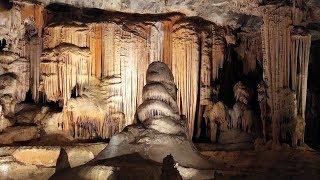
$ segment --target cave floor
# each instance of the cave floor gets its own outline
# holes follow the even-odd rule
[[[316,180],[320,179],[320,152],[314,150],[306,147],[297,149],[289,148],[278,150],[266,150],[256,151],[252,150],[232,151],[215,151],[209,150],[211,145],[203,145],[196,144],[198,150],[214,164],[215,175],[215,179],[257,179],[261,180],[268,179],[290,179]],[[103,148],[107,146],[107,143],[76,143],[63,146],[61,145],[50,146],[50,145],[41,146],[37,144],[30,144],[20,147],[20,153],[14,153],[18,147],[0,147],[0,171],[2,167],[7,167],[7,178],[9,177],[16,176],[12,179],[47,179],[52,176],[56,169],[56,167],[52,166],[36,165],[40,162],[46,162],[46,158],[42,159],[39,155],[39,161],[35,160],[31,160],[23,157],[19,159],[19,154],[26,150],[29,157],[38,158],[39,147],[50,153],[54,153],[59,150],[53,148],[61,147],[65,148],[69,157],[69,163],[72,165],[79,165],[90,160],[93,156],[95,157]],[[6,179],[5,175],[1,173],[0,179]],[[134,162],[130,163],[139,166],[138,162]]]
[[[273,150],[261,151],[205,151],[200,152],[214,162],[216,173],[216,179],[257,179],[261,180],[268,179],[301,179],[305,180],[320,179],[320,152],[308,148],[294,149],[290,148],[286,150],[277,151]]]

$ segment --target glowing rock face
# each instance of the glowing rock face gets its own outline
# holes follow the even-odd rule
[[[115,78],[108,78],[102,79],[98,84],[100,85],[94,85],[88,86],[86,90],[82,94],[82,96],[74,99],[70,99],[67,103],[66,107],[64,111],[66,118],[64,122],[66,126],[65,128],[73,131],[76,138],[85,139],[98,137],[105,138],[109,138],[114,134],[120,132],[123,128],[125,124],[125,120],[124,115],[122,112],[122,98],[120,94],[121,88],[120,83],[118,78],[114,77]]]
[[[21,58],[16,54],[9,52],[0,52],[0,85],[1,83],[0,92],[0,101],[3,109],[2,110],[4,115],[11,113],[13,113],[14,109],[16,103],[19,103],[25,100],[26,93],[29,89],[29,73],[30,75],[29,67],[29,63],[27,59]]]
[[[137,110],[138,120],[144,124],[149,124],[149,127],[153,129],[162,131],[162,128],[166,129],[165,132],[169,131],[170,127],[174,127],[176,126],[178,130],[173,130],[174,132],[179,131],[181,124],[175,122],[180,121],[180,117],[176,101],[176,87],[174,83],[174,79],[172,74],[170,70],[164,63],[158,62],[152,62],[149,66],[146,77],[147,81],[147,85],[143,89],[143,96],[144,102],[139,106]],[[158,119],[158,123],[155,123],[154,119]],[[162,122],[161,120],[162,118],[166,119]],[[162,127],[158,127],[157,124],[158,124]],[[171,126],[167,129],[166,126]],[[171,134],[173,132],[168,132]]]
[[[183,166],[203,169],[207,169],[212,167],[211,163],[203,159],[188,140],[186,134],[185,124],[184,120],[181,120],[177,111],[171,108],[176,106],[175,95],[164,86],[161,85],[165,84],[170,85],[169,90],[176,90],[172,74],[168,67],[164,63],[158,62],[152,62],[147,71],[147,84],[144,89],[144,94],[148,97],[143,97],[144,101],[137,109],[137,113],[138,123],[134,125],[126,126],[122,132],[112,137],[108,146],[97,156],[96,160],[100,160],[120,156],[126,154],[138,153],[144,158],[153,160],[158,162],[162,162],[162,159],[168,155],[171,154],[178,163]]]

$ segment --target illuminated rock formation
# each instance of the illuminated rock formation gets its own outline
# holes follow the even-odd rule
[[[30,74],[29,67],[29,62],[25,58],[21,58],[16,54],[9,52],[0,52],[0,80],[1,84],[0,91],[0,98],[1,104],[3,108],[2,110],[4,115],[14,112],[15,103],[19,103],[25,100],[26,93],[29,89],[29,83],[30,79],[29,78]]]
[[[98,84],[93,84],[87,87],[87,89],[83,92],[82,97],[75,98],[68,101],[64,110],[65,117],[64,124],[64,129],[73,132],[74,136],[77,138],[85,139],[101,137],[102,138],[108,138],[112,136],[112,135],[121,131],[125,125],[125,121],[123,112],[122,108],[123,106],[121,93],[120,78],[105,78]]]
[[[98,156],[95,160],[100,160],[118,156],[138,152],[142,157],[159,162],[170,153],[178,163],[181,166],[197,168],[210,168],[211,164],[203,159],[194,149],[192,144],[187,139],[186,133],[183,120],[177,118],[178,112],[175,113],[177,114],[151,113],[147,111],[160,108],[158,110],[167,109],[172,109],[169,103],[163,101],[162,94],[163,93],[167,94],[163,96],[171,95],[170,90],[173,88],[168,89],[164,86],[165,89],[169,91],[158,93],[156,88],[152,98],[156,102],[162,102],[164,106],[159,107],[148,103],[144,105],[147,100],[137,108],[138,119],[138,123],[134,125],[126,126],[122,132],[112,137],[108,146]],[[172,74],[166,65],[160,62],[155,62],[150,64],[147,73],[147,80],[149,80],[147,84],[151,86],[155,83],[166,84],[170,84],[174,86]],[[140,113],[147,113],[148,117],[147,119],[143,118],[146,116],[139,116]]]
[[[249,72],[253,72],[256,69],[257,61],[261,66],[263,58],[262,55],[261,39],[261,35],[260,33],[246,32],[241,32],[243,33],[238,33],[238,36],[240,36],[240,42],[239,46],[236,50],[239,57],[242,61],[243,65],[243,73],[247,75]]]
[[[234,93],[234,97],[236,101],[242,103],[246,105],[248,105],[248,104],[250,100],[252,95],[251,94],[253,93],[250,93],[248,88],[247,88],[241,81],[236,84],[235,85],[233,89]]]
[[[304,143],[304,132],[305,122],[303,118],[299,115],[298,114],[296,94],[295,92],[289,89],[282,89],[279,93],[281,106],[279,118],[280,139],[284,141],[286,141],[288,137],[287,138],[288,133],[289,133],[292,139],[292,146],[295,147]]]
[[[296,93],[297,101],[297,109],[298,113],[303,119],[305,115],[306,90],[308,65],[310,51],[311,35],[299,28],[294,27],[291,25],[303,25],[303,19],[297,20],[295,16],[291,17],[292,8],[288,7],[275,8],[273,5],[267,10],[266,10],[263,17],[264,23],[262,30],[263,59],[263,78],[267,85],[268,105],[271,109],[272,129],[272,136],[275,144],[279,143],[280,129],[279,125],[282,115],[280,111],[281,107],[281,101],[279,93],[284,88],[288,87]]]
[[[210,138],[213,143],[217,142],[218,140],[217,134],[220,133],[217,131],[225,131],[229,129],[231,127],[230,120],[229,112],[226,106],[221,102],[214,103],[216,104],[206,106],[206,108],[203,115],[206,121],[207,126],[211,127],[210,128]]]
[[[64,105],[70,98],[72,89],[77,86],[76,91],[77,89],[76,95],[81,94],[84,86],[89,83],[91,63],[91,59],[90,50],[81,48],[72,45],[64,44],[66,45],[61,45],[51,50],[46,50],[42,52],[41,61],[40,65],[42,82],[41,88],[46,96],[47,100],[52,101],[56,101],[60,100]]]
[[[155,62],[150,64],[147,72],[147,84],[143,90],[143,96],[144,102],[138,107],[137,112],[137,117],[139,121],[146,125],[146,127],[156,130],[162,133],[169,134],[179,134],[184,133],[184,122],[181,122],[176,102],[176,97],[177,89],[174,83],[174,79],[172,74],[169,68],[164,64],[159,62]],[[168,101],[167,99],[172,99],[172,101]],[[148,91],[148,94],[144,93]]]
[[[276,9],[278,2],[241,0],[212,2],[198,1],[155,1],[154,3],[138,1],[134,3],[126,2],[116,3],[106,2],[62,1],[66,5],[52,4],[56,1],[39,1],[39,3],[15,1],[12,7],[3,9],[0,14],[1,19],[0,28],[1,54],[9,58],[13,58],[15,63],[1,62],[1,80],[7,87],[0,92],[2,97],[3,111],[5,115],[14,112],[14,105],[26,100],[26,93],[30,91],[34,102],[58,102],[64,113],[63,128],[71,132],[76,137],[85,139],[98,137],[109,138],[125,126],[135,123],[135,113],[138,106],[145,107],[137,116],[143,121],[156,114],[160,114],[180,118],[178,114],[185,115],[187,122],[188,139],[192,138],[196,128],[196,137],[200,137],[204,111],[208,106],[224,99],[218,95],[222,79],[226,76],[223,65],[236,61],[232,54],[233,48],[238,54],[237,60],[242,61],[242,73],[233,80],[237,82],[262,66],[264,73],[258,72],[266,84],[266,102],[261,108],[270,107],[270,117],[273,123],[273,138],[279,139],[279,124],[281,120],[277,117],[280,101],[277,97],[282,88],[289,88],[296,92],[298,114],[305,119],[306,96],[308,64],[311,36],[308,25],[316,21],[318,8],[310,9],[311,2],[292,1],[281,5]],[[246,116],[253,116],[250,108],[252,97],[248,97],[248,90],[236,85],[235,107],[229,110],[231,118],[231,127],[251,126],[252,120],[239,121],[247,108]],[[147,66],[160,58],[172,71],[178,91],[170,84],[155,84],[151,86],[146,78]],[[97,114],[88,116],[84,107],[87,102]],[[150,15],[117,13],[106,12],[106,9],[134,13],[151,13]],[[161,102],[155,101],[152,93],[156,88],[161,95]],[[99,93],[108,95],[100,103]],[[262,119],[268,119],[263,109]],[[223,102],[231,107],[234,102]],[[165,102],[170,104],[170,108],[166,108]],[[161,108],[156,110],[151,106],[158,106]],[[240,103],[248,105],[245,109]],[[238,71],[232,67],[229,71]],[[262,32],[257,31],[262,25]],[[240,31],[234,31],[240,26]],[[164,92],[169,90],[169,95]],[[94,7],[99,9],[87,9]]]
[[[268,98],[267,93],[267,89],[266,85],[263,81],[259,83],[257,88],[258,94],[258,100],[261,113],[260,116],[262,122],[263,134],[264,141],[268,140],[267,139],[267,131],[272,131],[267,129],[267,120],[270,120],[270,108],[267,102]]]

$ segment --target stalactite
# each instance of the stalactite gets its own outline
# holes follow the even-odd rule
[[[240,44],[236,51],[243,63],[243,73],[246,74],[256,69],[256,64],[257,60],[262,64],[262,59],[261,40],[261,34],[259,33],[251,33],[244,32],[240,33],[237,34],[240,38]]]
[[[29,44],[30,49],[33,49],[30,52],[29,59],[30,57],[30,69],[31,75],[30,73],[31,83],[30,81],[32,96],[34,101],[35,99],[36,103],[39,99],[40,74],[40,69],[39,69],[41,53],[42,53],[42,39],[38,37],[33,37],[30,42],[30,46]]]
[[[305,118],[306,97],[307,91],[307,86],[308,68],[310,51],[311,41],[311,35],[309,34],[292,34],[291,39],[292,48],[291,49],[291,53],[292,55],[290,60],[293,67],[295,67],[292,71],[292,83],[293,89],[297,90],[296,91],[296,93],[298,108],[298,114]]]
[[[212,40],[210,37],[209,33],[205,32],[201,32],[201,55],[200,82],[200,89],[201,87],[200,94],[200,105],[207,105],[211,103],[212,91],[211,84],[211,80],[212,74],[211,76],[211,71],[212,63],[211,65],[212,55],[212,50],[211,48],[212,44]]]
[[[186,115],[188,120],[187,126],[188,128],[188,137],[192,139],[196,112],[196,107],[198,102],[197,97],[198,90],[199,68],[200,63],[199,54],[199,39],[196,33],[192,24],[188,23],[182,23],[174,25],[173,36],[173,50],[174,48],[172,59],[172,71],[176,81],[177,87],[179,89],[177,102],[180,110],[180,113]]]
[[[263,70],[264,79],[268,88],[267,92],[269,97],[268,100],[268,104],[271,108],[271,112],[273,137],[274,142],[278,143],[280,130],[282,128],[280,123],[285,116],[281,111],[282,108],[286,108],[280,103],[283,101],[283,97],[279,94],[281,90],[288,87],[296,93],[297,101],[297,116],[300,116],[304,118],[306,102],[307,81],[309,53],[310,49],[311,36],[304,32],[297,30],[292,27],[293,19],[290,7],[282,7],[275,9],[266,11],[264,15],[264,23],[262,31],[263,57],[264,57],[263,64],[264,72]]]
[[[102,52],[102,27],[101,23],[93,23],[89,25],[90,31],[90,49],[92,56],[92,75],[94,75],[98,78],[102,77],[101,76],[101,70]]]
[[[164,35],[163,40],[163,62],[167,64],[170,69],[172,69],[172,21],[170,20],[165,20],[167,21],[163,21],[162,30]]]
[[[219,36],[214,28],[213,31],[213,38],[212,55],[212,76],[213,80],[214,80],[218,79],[219,75],[219,69],[223,67],[225,56],[225,45],[223,39],[220,35]]]
[[[264,22],[262,34],[263,42],[263,51],[264,56],[263,65],[263,72],[264,80],[268,86],[268,90],[267,90],[269,98],[268,100],[268,104],[271,108],[271,112],[273,139],[275,143],[278,142],[279,132],[279,115],[278,111],[280,107],[280,101],[277,95],[278,90],[282,87],[283,82],[279,82],[284,73],[278,68],[284,66],[283,64],[288,61],[284,58],[289,58],[286,56],[284,56],[284,52],[286,52],[289,50],[284,50],[280,51],[280,45],[287,41],[283,37],[287,37],[288,30],[290,23],[290,19],[288,16],[286,9],[279,9],[273,10],[275,11],[270,10],[265,13],[263,18]],[[288,48],[286,45],[284,48]]]
[[[209,102],[211,97],[211,80],[218,77],[218,70],[222,67],[224,59],[224,39],[213,30],[215,34],[213,38],[210,31],[202,37],[203,41],[201,49],[200,38],[195,29],[195,25],[190,22],[178,22],[173,26],[176,17],[154,22],[141,22],[137,23],[125,22],[121,24],[112,21],[86,24],[75,22],[64,24],[52,24],[45,28],[44,39],[44,51],[41,62],[41,77],[43,81],[40,87],[45,93],[48,100],[64,100],[64,105],[69,106],[65,112],[65,129],[73,129],[77,137],[84,138],[94,131],[96,137],[107,138],[111,136],[109,132],[114,132],[114,127],[111,123],[118,121],[109,119],[114,114],[123,113],[124,125],[128,125],[134,123],[136,107],[143,102],[142,96],[143,87],[146,83],[146,71],[149,64],[155,61],[163,61],[172,69],[178,86],[179,92],[177,100],[179,111],[188,117],[189,136],[192,137],[197,106],[200,100],[198,96],[199,90],[204,100]],[[70,92],[77,84],[77,94],[87,94],[81,90],[86,86],[98,86],[95,93],[107,91],[114,92],[108,99],[101,100],[98,106],[105,112],[96,117],[92,117],[85,114],[75,113],[81,110],[68,108],[74,104],[67,102],[70,98]],[[59,47],[66,45],[90,52],[87,54],[83,53],[77,56],[85,61],[87,65],[74,63],[75,54]],[[75,66],[79,65],[88,70],[81,72]],[[61,63],[66,59],[70,59],[71,63]],[[200,76],[200,60],[203,68]],[[214,65],[215,71],[214,77],[211,70]],[[116,83],[104,83],[104,81],[116,81]],[[199,89],[199,81],[201,81],[203,88]],[[61,33],[64,37],[58,38]],[[203,52],[203,57],[201,55],[200,48]],[[107,125],[106,120],[111,124]],[[100,98],[90,95],[94,98]]]
[[[52,24],[45,28],[44,33],[43,44],[43,48],[46,49],[51,49],[61,44],[65,43],[69,44],[73,44],[79,47],[89,47],[89,43],[90,39],[89,34],[89,30],[88,26],[80,23],[74,22],[70,22],[72,23],[65,23],[61,24],[61,23]]]
[[[164,39],[163,27],[162,22],[158,22],[151,26],[150,27],[150,36],[148,39],[148,44],[150,44],[149,50],[150,52],[150,58],[149,56],[150,62],[160,61],[158,60],[163,60],[163,53],[164,49],[163,45]]]
[[[40,71],[42,82],[43,90],[46,96],[47,100],[54,101],[63,100],[64,104],[70,99],[72,88],[76,87],[80,95],[84,85],[89,83],[91,72],[91,56],[90,51],[86,48],[79,48],[73,45],[68,45],[60,45],[52,50],[46,50],[42,53],[40,66],[41,72]]]

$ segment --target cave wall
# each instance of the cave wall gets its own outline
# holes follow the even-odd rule
[[[311,35],[307,32],[299,27],[304,24],[303,10],[295,7],[282,7],[280,8],[272,7],[265,11],[264,17],[264,23],[262,31],[263,37],[263,51],[264,55],[263,64],[263,70],[264,80],[267,84],[268,88],[268,103],[271,109],[272,129],[272,136],[275,143],[281,139],[285,139],[286,134],[289,131],[287,126],[295,121],[301,129],[293,129],[291,133],[292,135],[292,141],[297,138],[302,142],[304,141],[304,137],[296,137],[297,131],[302,132],[298,134],[304,134],[305,110],[306,105],[307,83],[308,67],[311,39]],[[288,94],[283,94],[283,93],[287,87],[296,94],[290,99]],[[286,118],[292,119],[287,123]],[[288,104],[288,100],[292,102]],[[304,120],[298,120],[302,118]]]
[[[200,100],[198,94],[200,89],[199,84],[201,80],[201,86],[208,87],[201,92],[210,96],[210,83],[218,77],[218,69],[222,67],[224,58],[224,29],[206,21],[186,17],[180,14],[171,14],[144,18],[140,14],[133,17],[120,13],[100,16],[99,20],[95,20],[96,13],[100,12],[59,5],[46,8],[39,4],[19,3],[15,2],[12,10],[0,14],[6,16],[3,37],[8,40],[4,52],[15,53],[17,57],[25,58],[27,69],[26,77],[17,74],[24,82],[19,89],[21,98],[14,98],[19,103],[25,99],[25,94],[31,89],[33,101],[58,102],[64,109],[64,129],[72,131],[76,137],[84,139],[98,137],[107,138],[119,131],[125,126],[135,122],[135,111],[137,106],[142,103],[142,89],[145,84],[146,70],[149,64],[155,61],[164,61],[173,72],[179,91],[177,100],[181,115],[186,115],[189,129],[188,136],[192,137],[197,110]],[[91,111],[84,111],[85,107],[92,105]],[[74,92],[75,97],[71,98]]]
[[[252,111],[252,98],[257,99],[257,82],[252,83],[247,87],[246,80],[258,67],[263,67],[263,72],[257,76],[263,78],[265,96],[260,103],[261,116],[250,123],[255,123],[260,120],[271,119],[271,129],[262,131],[271,131],[274,141],[285,139],[284,134],[288,132],[293,136],[304,133],[304,125],[307,91],[308,66],[311,35],[306,29],[308,10],[303,8],[304,4],[281,4],[280,6],[266,2],[261,5],[256,3],[243,6],[246,1],[235,3],[225,3],[224,8],[234,11],[240,10],[256,17],[242,16],[235,26],[235,20],[226,23],[225,19],[217,25],[213,23],[221,20],[208,20],[179,13],[155,13],[146,15],[140,14],[128,14],[97,9],[80,8],[67,5],[15,2],[11,10],[1,11],[0,39],[5,39],[6,43],[1,52],[1,81],[9,86],[2,89],[3,100],[1,102],[5,115],[13,112],[15,104],[24,101],[30,89],[34,102],[57,102],[63,109],[63,129],[71,132],[76,138],[108,138],[126,126],[136,122],[135,110],[142,102],[142,89],[146,82],[146,72],[148,65],[155,61],[163,61],[172,71],[178,91],[177,102],[180,114],[186,116],[189,139],[193,137],[195,127],[199,128],[205,111],[219,100],[226,105],[222,110],[232,112],[234,103],[244,103],[245,110]],[[245,82],[229,82],[227,77],[238,73],[237,81],[241,80]],[[243,66],[240,74],[237,69],[238,65],[235,61],[240,61]],[[298,120],[288,122],[286,118]],[[299,140],[303,141],[303,137],[299,135]],[[238,30],[239,24],[244,26]],[[227,124],[235,124],[228,120]],[[233,89],[234,97],[230,96]],[[291,97],[287,100],[284,96]],[[216,4],[216,8],[222,5]],[[228,112],[225,116],[231,116]],[[236,52],[237,56],[232,55]]]

